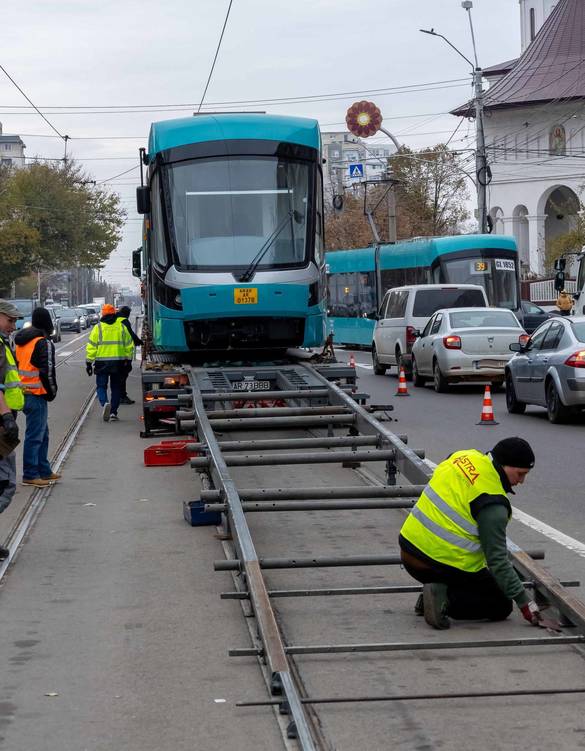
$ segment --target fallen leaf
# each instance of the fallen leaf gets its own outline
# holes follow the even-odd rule
[[[95,507],[97,503],[89,502],[82,505],[85,507]]]
[[[59,694],[55,692],[49,692],[44,694],[46,695],[44,696],[49,697],[55,697],[59,696]]]

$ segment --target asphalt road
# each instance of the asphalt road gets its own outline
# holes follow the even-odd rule
[[[384,376],[375,376],[371,368],[371,358],[368,352],[341,349],[336,352],[341,362],[348,362],[351,352],[355,356],[359,380],[359,388],[370,395],[372,403],[390,403],[394,405],[392,428],[395,432],[408,434],[410,447],[426,449],[426,457],[437,464],[455,450],[471,447],[487,452],[500,438],[519,435],[529,441],[536,455],[536,464],[524,485],[518,488],[512,500],[513,506],[583,544],[580,555],[517,522],[512,525],[511,534],[521,544],[544,547],[547,553],[547,564],[554,573],[585,581],[585,535],[583,449],[585,442],[585,419],[577,418],[572,424],[551,425],[543,408],[529,406],[525,415],[512,415],[507,412],[504,391],[492,395],[496,425],[485,426],[477,425],[481,412],[484,388],[480,385],[455,385],[447,394],[436,394],[430,385],[416,389],[408,382],[409,397],[395,397],[398,381],[394,367]]]

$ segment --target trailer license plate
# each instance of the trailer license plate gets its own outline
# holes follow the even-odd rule
[[[241,381],[233,383],[233,390],[236,391],[248,392],[257,391],[270,391],[270,381],[266,380],[267,381]]]
[[[258,302],[258,288],[234,288],[234,302],[236,305],[257,304]]]

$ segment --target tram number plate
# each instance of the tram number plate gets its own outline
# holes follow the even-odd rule
[[[236,391],[248,392],[257,391],[270,391],[270,381],[266,380],[262,381],[241,381],[233,383],[233,390]]]
[[[234,288],[234,304],[239,305],[254,304],[258,304],[258,288]]]

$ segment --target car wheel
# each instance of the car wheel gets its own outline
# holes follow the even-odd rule
[[[426,380],[424,377],[419,374],[418,367],[415,359],[413,356],[412,361],[412,375],[413,385],[416,387],[424,387]]]
[[[554,381],[550,380],[546,390],[546,398],[548,418],[551,423],[556,424],[562,423],[566,421],[570,414],[570,410],[562,403],[556,387]]]
[[[433,383],[434,389],[436,393],[445,393],[448,389],[448,382],[441,370],[437,360],[435,360],[433,366]]]
[[[506,376],[506,404],[508,412],[512,414],[523,414],[526,409],[526,403],[517,400],[513,379],[509,372]]]
[[[381,364],[378,359],[376,350],[375,345],[372,345],[372,358],[374,374],[377,375],[385,375],[387,367]]]

